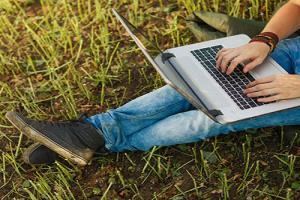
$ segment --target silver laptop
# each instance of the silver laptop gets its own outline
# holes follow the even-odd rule
[[[233,48],[248,43],[250,39],[247,35],[242,34],[218,39],[169,49],[162,51],[158,48],[156,44],[150,41],[143,31],[138,29],[116,11],[113,8],[113,12],[148,60],[159,73],[167,84],[171,86],[180,93],[198,109],[205,113],[209,117],[216,122],[224,124],[258,116],[294,107],[300,106],[300,98],[289,100],[285,100],[269,103],[258,103],[254,98],[249,98],[242,93],[247,84],[257,79],[277,74],[286,74],[287,72],[270,57],[263,63],[247,74],[243,74],[241,65],[230,75],[226,75],[218,70],[215,65],[216,62],[215,57],[216,53],[222,48]],[[156,51],[156,54],[155,58],[152,54]]]

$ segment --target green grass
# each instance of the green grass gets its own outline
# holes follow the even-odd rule
[[[27,113],[30,117],[49,120],[63,120],[76,118],[79,113],[86,112],[93,114],[120,106],[132,99],[164,85],[162,80],[145,59],[112,14],[111,8],[117,8],[135,24],[147,28],[148,34],[159,43],[161,47],[167,48],[192,43],[196,40],[186,28],[184,18],[195,10],[207,10],[227,13],[234,16],[264,20],[268,20],[278,1],[234,0],[221,1],[217,0],[175,0],[169,1],[123,0],[115,1],[93,0],[43,0],[38,3],[34,1],[0,0],[0,147],[1,151],[0,164],[0,199],[171,199],[175,200],[184,199],[296,199],[300,197],[299,158],[291,153],[290,145],[285,146],[280,138],[280,128],[263,129],[228,135],[193,144],[162,148],[154,148],[148,152],[132,152],[116,154],[104,157],[97,157],[83,170],[69,163],[58,162],[52,166],[43,166],[35,167],[24,164],[21,158],[22,152],[32,141],[21,135],[9,124],[3,115],[10,110],[21,110]]]

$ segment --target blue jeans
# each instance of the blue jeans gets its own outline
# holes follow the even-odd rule
[[[213,121],[200,111],[195,109],[183,96],[169,86],[164,87],[137,98],[118,108],[110,110],[105,113],[95,115],[86,119],[101,131],[104,136],[106,144],[106,148],[113,152],[121,152],[127,150],[139,150],[146,151],[155,146],[166,146],[200,141],[211,137],[252,128],[258,128],[271,126],[290,125],[296,125],[300,124],[300,108],[296,108],[282,111],[225,125],[220,124]],[[271,55],[284,69],[290,73],[300,73],[300,37],[280,42],[276,49]]]

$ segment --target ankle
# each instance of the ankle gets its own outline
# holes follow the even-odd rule
[[[105,142],[102,131],[98,128],[94,127],[91,123],[87,122],[82,122],[81,121],[82,125],[81,129],[75,132],[76,136],[89,148],[95,151],[100,148],[105,146]]]

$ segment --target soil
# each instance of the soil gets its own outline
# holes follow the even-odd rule
[[[114,182],[108,194],[108,199],[139,199],[130,187],[137,187],[141,196],[145,199],[151,199],[156,192],[158,199],[169,199],[179,193],[178,188],[182,191],[186,191],[195,187],[190,175],[197,178],[197,185],[202,187],[200,199],[223,199],[220,183],[221,169],[227,174],[227,178],[231,185],[229,192],[230,199],[249,199],[248,193],[257,188],[262,188],[267,185],[269,187],[279,188],[282,184],[284,180],[278,169],[281,164],[274,155],[278,155],[288,153],[292,153],[293,149],[288,145],[280,147],[279,128],[267,128],[258,130],[251,133],[243,132],[222,136],[197,143],[160,148],[157,152],[157,154],[164,156],[170,164],[171,170],[166,174],[162,173],[160,178],[154,174],[147,176],[150,171],[149,169],[142,173],[145,162],[143,159],[145,152],[127,152],[134,165],[126,158],[125,153],[116,153],[105,156],[96,156],[91,163],[79,172],[74,173],[73,182],[71,190],[78,199],[84,199],[81,190],[75,182],[78,181],[80,185],[84,186],[86,195],[88,199],[100,199],[102,194],[109,185],[110,182]],[[137,64],[132,67],[132,78],[130,83],[128,83],[128,75],[124,72],[120,79],[112,82],[110,87],[106,87],[108,100],[116,95],[110,95],[110,93],[115,92],[117,97],[124,98],[124,103],[141,95],[151,91],[156,88],[152,87],[145,87],[145,81],[139,72],[141,60],[138,56],[134,58]],[[253,163],[260,162],[260,171],[267,171],[264,177],[258,176],[253,178],[248,184],[244,192],[238,191],[244,172],[245,165],[243,155],[242,144],[247,142],[247,137],[251,137],[250,146],[248,146],[251,158],[250,167]],[[101,106],[99,104],[101,85],[91,85],[94,100],[89,100],[81,98],[76,100],[80,112],[85,112],[91,115],[106,111],[108,109],[105,105]],[[209,163],[210,177],[205,174],[202,169],[203,165],[193,159],[193,150],[213,152],[213,143],[218,140],[218,152],[220,157],[216,161]],[[4,186],[0,177],[0,197],[3,197],[13,189],[13,184],[20,181],[20,177],[15,171],[12,166],[8,166],[5,170],[10,176],[10,182]],[[19,133],[14,129],[2,129],[0,130],[7,135],[12,140],[11,144],[18,144]],[[52,113],[50,105],[55,105],[58,112],[64,109],[58,100],[57,102],[46,102],[40,107],[46,112]],[[35,169],[25,164],[22,166],[26,172],[21,174],[28,180],[35,178]],[[8,140],[4,138],[0,142],[0,149],[2,154],[10,149]],[[145,66],[144,68],[148,77],[155,77],[158,75],[151,66]],[[133,183],[125,186],[121,184],[116,175],[119,170],[126,181]],[[183,199],[198,199],[195,192],[191,192],[186,194]],[[20,147],[24,148],[31,144],[32,140],[24,139]],[[32,5],[32,11],[26,10],[34,16],[40,7]],[[294,191],[294,199],[300,199],[300,191]],[[62,120],[54,115],[50,115],[48,120]],[[1,80],[12,80],[13,76],[9,77],[0,77]],[[284,189],[278,195],[283,196],[287,193]],[[297,162],[295,171],[299,171],[299,164]],[[99,188],[101,192],[95,192],[94,188]],[[16,109],[22,112],[24,108],[20,107]],[[19,154],[17,161],[21,163],[21,158]],[[66,163],[66,166],[73,167]],[[220,176],[213,173],[220,173]],[[178,166],[182,166],[178,171]],[[19,195],[14,198],[20,198]],[[162,81],[159,86],[163,85]],[[203,182],[198,178],[201,177]]]

